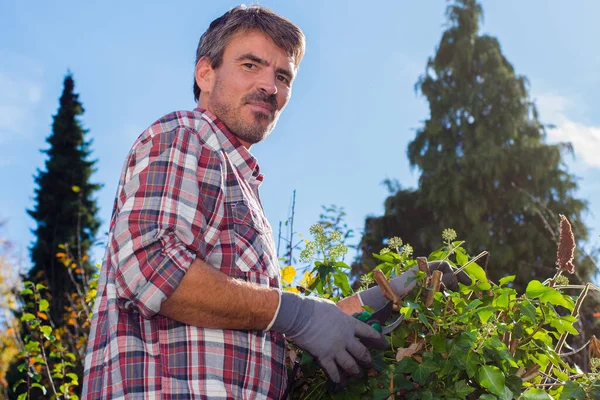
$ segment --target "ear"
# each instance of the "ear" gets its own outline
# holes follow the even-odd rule
[[[208,93],[211,91],[213,84],[214,71],[211,65],[211,63],[208,57],[203,57],[196,63],[195,74],[195,78],[196,82],[200,89],[202,93]]]

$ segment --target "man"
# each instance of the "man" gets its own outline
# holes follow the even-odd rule
[[[358,376],[371,361],[367,348],[357,338],[377,348],[387,348],[388,342],[375,330],[347,314],[362,310],[362,303],[377,309],[387,301],[376,286],[339,304],[281,291],[279,268],[270,227],[262,207],[258,190],[263,178],[249,148],[269,136],[291,95],[292,85],[304,52],[304,37],[300,29],[287,20],[260,6],[239,6],[212,22],[198,44],[193,91],[199,106],[193,111],[170,113],[151,125],[135,142],[123,167],[111,220],[106,259],[101,272],[86,355],[82,397],[89,399],[173,399],[177,398],[228,399],[279,399],[286,388],[285,337],[312,354],[333,381],[338,382],[346,375]],[[392,286],[401,294],[413,289],[406,273],[392,281]],[[443,281],[448,285],[457,283],[447,263]]]
[[[106,258],[101,273],[86,356],[82,397],[90,399],[164,399],[187,398],[233,399],[279,399],[286,387],[285,336],[315,356],[333,381],[340,381],[342,374],[357,375],[371,362],[368,350],[357,338],[384,349],[389,344],[377,331],[341,311],[333,303],[281,292],[279,269],[269,224],[263,210],[258,190],[263,178],[249,148],[269,136],[290,97],[293,82],[304,52],[304,35],[293,23],[260,6],[234,8],[213,22],[198,44],[193,90],[199,107],[191,112],[177,112],[164,116],[142,133],[128,154],[119,183],[110,228]]]

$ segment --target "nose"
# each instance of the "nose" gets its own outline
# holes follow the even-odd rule
[[[278,91],[276,83],[275,76],[269,71],[265,71],[262,75],[258,83],[258,89],[266,95],[269,96],[277,93]]]

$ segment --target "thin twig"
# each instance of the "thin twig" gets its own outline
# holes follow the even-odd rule
[[[587,347],[591,341],[591,339],[590,338],[583,346],[578,349],[571,352],[565,353],[561,353],[558,355],[562,357],[566,356],[570,356],[576,354]]]
[[[485,256],[489,254],[489,252],[487,251],[482,251],[481,253],[466,263],[461,267],[454,271],[454,275],[456,275],[465,269],[467,266]]]

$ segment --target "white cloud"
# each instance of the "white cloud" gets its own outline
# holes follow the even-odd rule
[[[42,98],[42,75],[41,68],[32,60],[17,54],[0,50],[0,57],[3,61],[0,70],[0,142],[12,137],[24,135],[33,127],[33,122],[37,119],[35,111]]]
[[[588,167],[600,168],[600,126],[593,126],[580,122],[572,120],[568,115],[568,111],[576,106],[575,101],[566,97],[554,94],[544,94],[536,97],[536,101],[540,114],[540,119],[545,123],[554,124],[556,128],[548,130],[548,137],[551,142],[570,142],[573,146],[577,160],[582,160]]]

